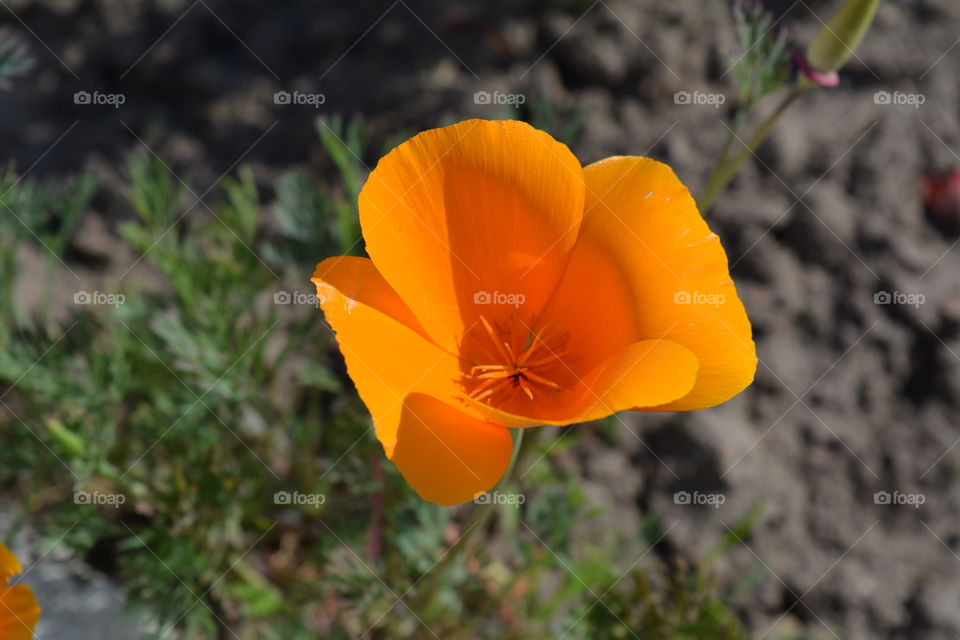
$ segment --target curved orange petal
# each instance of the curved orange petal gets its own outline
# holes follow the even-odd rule
[[[698,363],[695,355],[685,347],[667,340],[649,340],[631,344],[611,354],[597,365],[572,388],[557,394],[552,400],[524,406],[522,396],[515,396],[521,401],[511,406],[494,408],[470,398],[466,399],[483,415],[501,424],[513,427],[526,427],[546,424],[565,425],[599,419],[621,411],[639,407],[654,407],[675,401],[689,394],[697,379]]]
[[[697,380],[689,394],[647,410],[668,411],[697,409],[716,405],[736,395],[753,380],[757,361],[750,323],[729,274],[727,259],[718,237],[712,233],[698,211],[692,196],[667,165],[644,157],[611,157],[584,168],[587,190],[584,218],[569,268],[543,316],[563,318],[572,333],[582,336],[603,317],[603,335],[590,337],[596,350],[615,348],[621,343],[638,340],[664,339],[679,343],[694,353],[700,365]],[[587,294],[596,306],[582,303]]]
[[[581,165],[567,148],[547,134],[521,122],[469,120],[448,127],[426,131],[405,142],[381,159],[362,189],[359,199],[360,219],[368,255],[438,345],[453,351],[465,328],[473,324],[481,312],[490,317],[516,312],[517,307],[496,303],[495,294],[514,297],[510,299],[528,319],[536,318],[558,281],[576,239],[583,208],[584,191]]]
[[[573,249],[566,271],[540,319],[540,324],[557,324],[567,329],[577,347],[579,360],[571,365],[577,375],[583,376],[616,351],[641,339],[660,336],[638,336],[636,324],[636,300],[623,274],[623,268],[605,246],[580,238]]]
[[[21,565],[17,557],[4,545],[0,543],[0,584],[6,585],[10,578],[21,573],[22,569]]]
[[[30,640],[41,613],[39,605],[30,587],[26,585],[18,585],[11,587],[5,587],[10,578],[22,572],[21,566],[15,555],[5,546],[0,543],[0,637],[4,640]]]
[[[442,350],[425,338],[410,311],[385,281],[368,259],[344,256],[327,259],[318,265],[312,281],[316,284],[318,297],[327,321],[334,330],[350,376],[372,417],[376,433],[388,456],[392,455],[404,402],[408,394],[416,392],[425,393],[446,402],[457,404],[463,393],[453,382],[460,377],[458,358]]]
[[[351,256],[335,256],[327,259],[317,265],[311,280],[317,287],[318,298],[323,309],[323,300],[331,287],[350,300],[361,302],[386,315],[428,339],[424,330],[410,310],[380,274],[370,259]],[[345,307],[348,314],[350,310]]]
[[[396,445],[390,458],[410,485],[425,500],[445,506],[466,502],[487,491],[495,485],[509,465],[512,451],[512,439],[508,428],[477,419],[427,395],[413,393],[405,399]]]
[[[12,587],[0,588],[0,637],[4,640],[31,640],[33,632],[41,614],[41,610],[31,588],[26,585],[19,585]]]

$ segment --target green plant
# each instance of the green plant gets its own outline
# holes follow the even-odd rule
[[[620,540],[616,549],[601,547],[578,533],[578,526],[598,515],[582,495],[579,479],[552,469],[554,460],[594,427],[586,426],[556,442],[523,441],[524,471],[500,488],[509,495],[530,497],[522,504],[469,505],[449,510],[419,500],[378,450],[366,412],[355,397],[330,334],[309,296],[306,280],[317,259],[360,247],[355,208],[370,141],[359,122],[320,124],[321,140],[336,171],[334,187],[300,170],[279,178],[273,202],[264,202],[255,175],[246,167],[226,180],[210,209],[192,207],[192,194],[150,153],[135,154],[128,162],[125,193],[132,216],[118,233],[138,253],[150,279],[124,272],[104,304],[68,305],[70,321],[37,320],[6,296],[0,322],[0,438],[0,485],[19,498],[24,513],[52,542],[60,541],[120,578],[135,605],[160,623],[159,636],[189,639],[426,638],[619,638],[641,628],[645,638],[743,638],[711,570],[699,561],[673,567],[649,553],[625,574],[611,559],[635,547],[636,539]],[[8,171],[0,179],[12,215],[2,215],[0,290],[11,292],[16,266],[12,248],[30,242],[57,266],[97,186],[90,176],[55,183],[20,181]],[[648,520],[646,544],[656,542],[656,527]]]

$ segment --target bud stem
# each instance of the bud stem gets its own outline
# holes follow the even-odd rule
[[[724,191],[745,161],[754,153],[765,140],[781,115],[792,103],[810,87],[799,85],[794,88],[785,97],[780,104],[762,124],[737,155],[728,160],[729,151],[736,136],[735,129],[730,129],[721,154],[715,164],[703,193],[697,203],[700,211],[703,215],[712,207],[716,200]]]

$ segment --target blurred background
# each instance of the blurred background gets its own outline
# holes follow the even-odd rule
[[[420,501],[383,457],[308,284],[314,263],[330,255],[363,252],[356,221],[356,193],[383,152],[418,131],[470,118],[523,118],[568,144],[583,164],[614,154],[648,155],[668,163],[697,196],[733,124],[740,66],[753,47],[742,47],[730,2],[617,0],[534,2],[159,0],[1,1],[0,124],[0,401],[0,534],[18,552],[45,611],[36,637],[57,640],[169,638],[950,638],[960,637],[960,283],[960,82],[960,5],[950,0],[886,0],[837,86],[801,95],[706,217],[726,246],[734,279],[753,323],[760,361],[755,384],[727,404],[697,413],[625,415],[575,428],[538,428],[510,484],[523,503],[503,504],[473,532],[470,505],[447,510]],[[801,52],[840,3],[826,0],[767,0],[769,33]],[[756,107],[762,117],[778,100],[768,95]]]

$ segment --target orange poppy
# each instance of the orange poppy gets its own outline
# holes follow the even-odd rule
[[[33,631],[40,616],[41,610],[30,587],[22,584],[14,586],[8,586],[10,579],[21,572],[22,568],[18,560],[8,548],[0,543],[0,637],[4,640],[30,640],[33,636]]]
[[[320,262],[313,276],[322,310],[336,334],[349,374],[369,411],[386,455],[423,499],[442,505],[460,504],[493,487],[507,468],[513,450],[509,427],[564,425],[598,419],[623,410],[678,411],[714,406],[737,394],[752,382],[757,362],[750,324],[729,274],[725,252],[696,209],[692,196],[667,165],[643,157],[611,157],[583,168],[567,147],[523,122],[471,120],[419,134],[388,153],[371,173],[359,197],[360,220],[369,258],[342,256]]]

